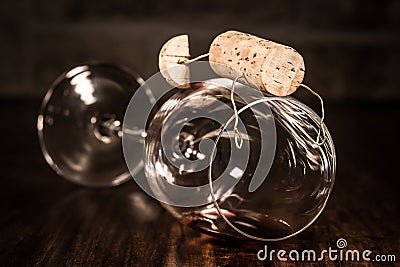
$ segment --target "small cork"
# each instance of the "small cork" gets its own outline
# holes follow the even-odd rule
[[[268,93],[278,96],[286,96],[292,94],[299,86],[302,82],[305,74],[305,67],[303,58],[296,50],[290,47],[252,35],[236,31],[228,31],[217,36],[213,41],[210,47],[209,54],[209,59],[212,69],[219,75],[234,80],[239,76],[244,75],[246,79],[239,79],[239,81]]]
[[[179,88],[189,88],[190,78],[190,70],[188,65],[179,63],[184,62],[189,59],[190,55],[189,50],[189,44],[188,35],[179,35],[168,40],[163,46],[160,51],[159,56],[159,68],[161,73],[168,83]]]

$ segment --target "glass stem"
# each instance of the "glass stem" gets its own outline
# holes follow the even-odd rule
[[[109,137],[116,136],[120,138],[122,137],[122,126],[120,121],[116,119],[112,118],[111,118],[107,120],[103,120],[99,125],[99,131],[101,134]]]
[[[122,134],[128,135],[131,139],[132,137],[139,140],[139,142],[143,142],[146,135],[145,130],[141,129],[122,129],[122,125],[121,121],[116,119],[115,116],[106,115],[99,121],[95,118],[92,119],[92,123],[95,124],[95,136],[101,141],[105,143],[109,143],[116,138],[122,138]]]

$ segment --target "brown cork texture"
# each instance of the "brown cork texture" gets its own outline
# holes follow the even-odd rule
[[[213,41],[210,47],[209,56],[210,65],[217,74],[223,77],[234,79],[243,74],[246,79],[239,79],[239,81],[259,89],[277,96],[284,96],[289,95],[295,91],[303,81],[305,70],[304,60],[300,54],[293,48],[248,34],[236,31],[228,31],[217,36]]]

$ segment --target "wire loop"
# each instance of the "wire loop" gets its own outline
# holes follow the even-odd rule
[[[235,144],[238,149],[242,149],[241,148],[243,144],[243,139],[242,135],[238,129],[239,116],[234,98],[235,84],[241,77],[245,77],[242,75],[240,75],[233,80],[231,88],[231,93],[230,97],[234,112],[235,117],[234,126],[234,132]]]
[[[316,92],[308,86],[304,84],[301,84],[299,85],[307,90],[319,99],[321,104],[321,118],[320,120],[318,134],[316,139],[315,142],[316,145],[321,146],[326,142],[326,135],[324,127],[325,111],[324,107],[324,103],[322,97]],[[322,134],[322,138],[321,136]]]

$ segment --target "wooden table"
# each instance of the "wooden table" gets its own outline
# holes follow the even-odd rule
[[[133,181],[113,189],[89,189],[74,185],[58,177],[44,161],[38,144],[36,132],[36,116],[40,101],[10,101],[1,100],[0,107],[2,116],[0,149],[1,182],[0,193],[0,266],[24,266],[28,265],[67,266],[75,265],[92,266],[106,265],[153,266],[223,266],[294,265],[294,262],[279,262],[276,258],[271,262],[262,262],[257,259],[256,253],[264,247],[264,243],[249,243],[226,241],[199,234],[175,221],[159,204],[140,190]],[[348,241],[347,249],[370,250],[375,254],[395,254],[400,266],[400,238],[399,201],[400,189],[399,126],[400,108],[395,105],[357,105],[353,104],[332,104],[327,106],[327,123],[335,141],[338,158],[336,184],[325,211],[309,229],[291,239],[267,244],[269,249],[299,250],[306,249],[322,250],[331,247],[336,248],[336,240],[343,237]],[[348,266],[354,264],[347,262],[330,262],[326,257],[324,262],[313,263],[305,262],[296,264],[302,266]],[[371,262],[368,265],[391,266],[396,264]],[[362,262],[366,267],[368,262]]]

